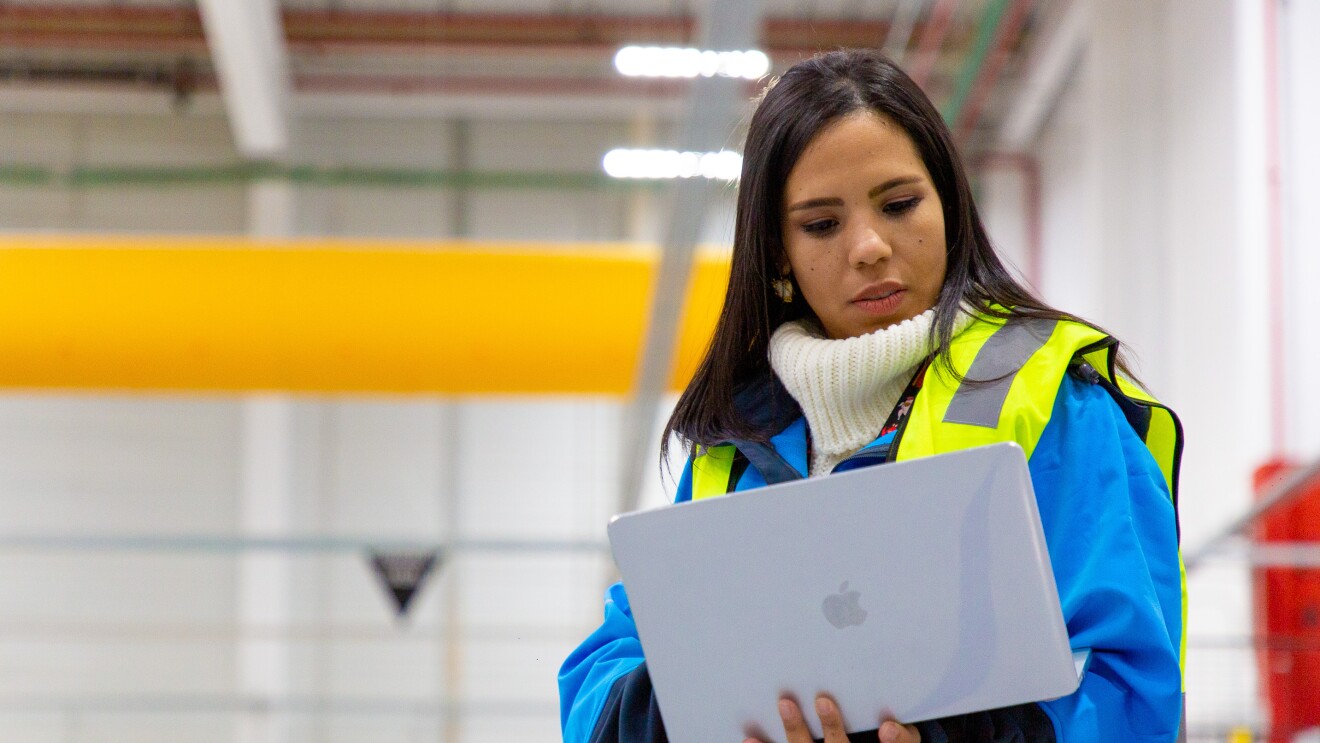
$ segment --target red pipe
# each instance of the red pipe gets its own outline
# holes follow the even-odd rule
[[[691,82],[685,80],[608,78],[590,80],[568,77],[543,77],[539,78],[482,76],[371,75],[295,73],[292,84],[295,91],[303,93],[370,93],[426,95],[453,94],[457,95],[596,96],[626,96],[667,100],[680,98]],[[139,89],[151,85],[150,81],[132,81],[84,79],[45,80],[34,81],[46,88],[53,88],[66,83],[77,83],[80,88],[103,86],[127,86]],[[219,88],[216,77],[212,72],[195,72],[189,80],[187,92],[215,93]],[[747,93],[751,95],[754,84],[749,81]],[[158,90],[168,89],[169,85],[155,85]]]
[[[890,20],[832,19],[808,19],[772,17],[765,19],[760,37],[765,45],[767,53],[809,49],[811,53],[843,47],[873,48],[877,46],[887,35],[891,25]]]
[[[957,6],[957,0],[937,0],[936,4],[931,10],[927,21],[920,34],[916,52],[912,63],[907,71],[912,79],[920,86],[924,88],[929,81],[944,41],[953,19]]]
[[[463,42],[496,42],[515,45],[525,44],[559,46],[620,43],[635,40],[640,32],[645,40],[661,43],[687,43],[693,36],[696,22],[689,16],[616,16],[567,14],[563,15],[423,12],[329,11],[289,9],[282,12],[287,36],[308,42],[354,40],[368,43],[398,41],[430,43]]]
[[[441,77],[418,75],[299,74],[294,77],[294,90],[302,92],[377,93],[410,94],[461,94],[480,95],[501,94],[524,95],[597,95],[601,96],[626,95],[661,98],[678,98],[688,88],[688,81],[615,78],[584,79],[578,78],[467,76]]]
[[[978,73],[971,92],[954,126],[955,139],[965,142],[975,126],[998,79],[999,73],[1007,59],[1012,42],[1020,37],[1020,33],[1034,0],[1014,0],[1005,16],[1000,19],[992,49]]]
[[[209,50],[205,39],[200,37],[194,38],[189,36],[163,37],[146,34],[89,34],[80,32],[0,33],[0,48],[53,49],[73,49],[107,51],[144,51],[176,54],[181,53],[207,54]]]

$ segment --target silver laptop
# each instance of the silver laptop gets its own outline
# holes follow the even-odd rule
[[[817,693],[828,692],[839,702],[849,732],[875,728],[886,713],[906,723],[1064,696],[1076,690],[1087,654],[1071,652],[1025,459],[1019,446],[1009,442],[614,517],[608,529],[615,560],[623,577],[668,735],[675,743],[737,743],[749,734],[776,743],[785,739],[775,704],[785,694],[799,699],[816,738],[823,734],[810,708]]]

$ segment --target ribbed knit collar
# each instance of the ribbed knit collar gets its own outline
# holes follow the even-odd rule
[[[901,323],[863,336],[837,340],[824,338],[814,322],[803,320],[784,323],[773,334],[768,351],[771,367],[801,408],[807,420],[812,442],[811,476],[827,475],[835,464],[875,439],[919,364],[931,353],[929,334],[935,311],[931,310]],[[955,325],[955,334],[965,328],[972,318],[963,313]]]

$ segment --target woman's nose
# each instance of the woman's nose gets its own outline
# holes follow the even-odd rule
[[[850,252],[850,263],[855,266],[870,265],[890,257],[892,251],[888,244],[879,232],[872,227],[867,226],[862,228],[853,243]]]

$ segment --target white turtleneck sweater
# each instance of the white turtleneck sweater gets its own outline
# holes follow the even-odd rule
[[[930,352],[929,333],[934,317],[933,309],[901,323],[863,336],[837,340],[822,337],[815,324],[804,320],[785,323],[775,330],[768,347],[771,367],[804,412],[812,441],[810,477],[827,476],[835,465],[876,438],[917,368]],[[955,323],[955,334],[966,328],[973,318],[962,312]]]

